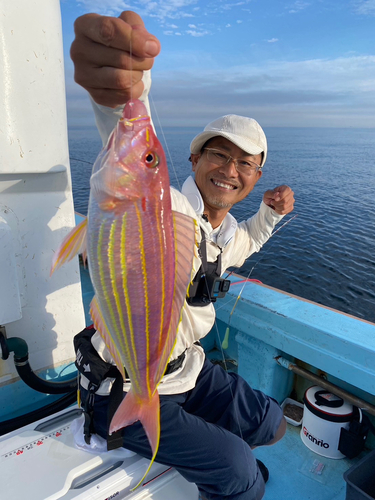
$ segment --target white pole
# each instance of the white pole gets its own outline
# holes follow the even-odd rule
[[[72,336],[84,327],[84,315],[82,303],[78,260],[66,265],[50,279],[49,275],[52,256],[62,239],[74,225],[74,217],[68,147],[61,18],[59,0],[1,0],[0,11],[0,216],[12,233],[15,271],[17,276],[22,318],[12,317],[6,326],[7,335],[23,337],[29,345],[30,363],[35,370],[64,364],[73,358]],[[16,378],[13,362],[0,362],[0,386]],[[3,273],[1,268],[3,260],[0,247],[0,280]],[[2,286],[11,289],[15,283],[6,282]]]

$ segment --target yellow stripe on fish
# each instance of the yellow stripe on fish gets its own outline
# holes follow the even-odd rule
[[[106,323],[101,310],[96,296],[95,295],[91,302],[90,309],[90,313],[94,323],[101,336],[105,343],[113,358],[117,367],[122,375],[123,379],[125,379],[125,370],[122,364],[121,357],[119,352],[113,341],[112,337]]]
[[[113,296],[114,296],[117,309],[118,318],[119,320],[122,333],[117,330],[117,334],[120,343],[123,348],[129,352],[130,352],[130,348],[128,342],[126,334],[126,327],[124,321],[124,317],[122,311],[122,306],[120,297],[119,292],[116,285],[116,269],[114,255],[115,242],[116,232],[117,220],[115,219],[112,224],[110,230],[109,240],[108,247],[108,259],[112,289]],[[133,373],[137,373],[134,368],[133,360],[131,356],[129,356],[129,360],[130,366],[128,367]],[[139,382],[133,375],[132,381],[139,389]],[[125,224],[126,226],[126,219]]]
[[[142,216],[139,209],[136,203],[134,205],[138,221],[139,241],[139,246],[141,261],[141,267],[143,278],[143,282],[145,305],[145,315],[146,353],[146,378],[147,388],[150,398],[152,393],[151,390],[149,377],[150,349],[150,317],[149,302],[147,282],[146,256],[145,252],[143,231],[142,220]]]
[[[104,296],[112,324],[115,331],[116,336],[119,340],[123,347],[124,343],[123,337],[118,328],[115,313],[111,304],[109,292],[106,285],[105,278],[105,268],[103,260],[104,233],[105,227],[105,223],[103,222],[100,227],[98,241],[97,254],[97,258],[99,270],[99,274],[102,288]],[[116,345],[108,329],[108,334],[110,337],[114,346]],[[109,259],[109,255],[108,246],[107,251],[107,256]],[[110,351],[112,350],[110,345],[107,345]]]
[[[125,213],[122,218],[121,237],[121,246],[120,244],[121,251],[120,255],[121,263],[122,279],[123,289],[126,307],[128,320],[129,330],[134,361],[136,370],[138,370],[138,362],[135,343],[134,334],[134,330],[133,326],[131,308],[129,296],[128,284],[127,275],[126,252],[125,248],[126,238],[127,213]]]
[[[165,300],[165,268],[164,253],[161,249],[160,254],[161,281],[161,288],[162,292],[161,299],[161,312],[160,314],[161,318],[161,322],[159,340],[159,350],[158,348],[159,356],[162,351],[163,336],[164,322]],[[160,218],[155,217],[156,223],[156,227],[158,236],[159,248],[162,249],[163,247],[163,242],[161,222]],[[156,211],[160,211],[159,205],[156,205]]]

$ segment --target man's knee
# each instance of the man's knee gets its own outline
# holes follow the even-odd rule
[[[275,444],[277,442],[282,439],[286,432],[287,427],[287,423],[284,417],[282,417],[280,424],[277,430],[273,439],[267,443],[265,444],[268,446]]]

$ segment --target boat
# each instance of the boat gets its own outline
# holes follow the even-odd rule
[[[72,429],[82,416],[76,397],[76,373],[72,337],[91,322],[88,311],[92,290],[87,270],[76,259],[49,278],[52,255],[64,237],[76,223],[72,196],[67,133],[60,7],[58,0],[8,2],[5,14],[0,19],[3,62],[3,76],[0,82],[1,99],[0,128],[0,358],[0,473],[2,498],[64,499],[199,500],[198,489],[171,468],[155,463],[142,485],[131,491],[148,467],[148,460],[121,449],[103,453],[90,453],[76,447]],[[262,284],[245,281],[241,276],[230,274],[231,287],[226,296],[217,302],[217,323],[202,343],[208,356],[228,369],[238,371],[252,386],[265,392],[281,403],[289,398],[302,404],[307,388],[319,384],[351,401],[373,419],[375,412],[375,324],[357,318]],[[265,500],[358,500],[375,497],[375,484],[370,482],[375,475],[375,463],[365,467],[360,464],[374,456],[375,438],[369,434],[363,451],[353,459],[345,458],[333,459],[313,451],[302,441],[303,427],[289,422],[285,438],[272,447],[257,448],[254,453],[270,469],[270,478],[266,486]],[[359,467],[363,474],[343,477],[354,467]]]

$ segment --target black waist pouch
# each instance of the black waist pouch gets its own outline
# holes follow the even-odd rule
[[[87,396],[82,403],[85,418],[84,425],[84,437],[87,444],[89,444],[91,435],[95,433],[95,429],[93,420],[95,397],[95,393],[105,379],[109,377],[115,379],[109,396],[108,413],[108,426],[123,397],[123,381],[122,376],[116,366],[106,362],[101,358],[93,346],[91,340],[96,331],[94,327],[89,327],[74,336],[74,346],[76,354],[76,359],[75,364],[79,372],[89,380]],[[121,429],[110,436],[108,431],[107,444],[107,450],[116,449],[122,445]]]
[[[116,378],[119,374],[117,367],[103,360],[92,345],[91,340],[96,331],[94,327],[88,327],[83,330],[74,337],[74,345],[76,356],[75,364],[79,372],[87,378],[92,386],[93,386],[94,392],[98,389],[103,380],[109,377]]]

